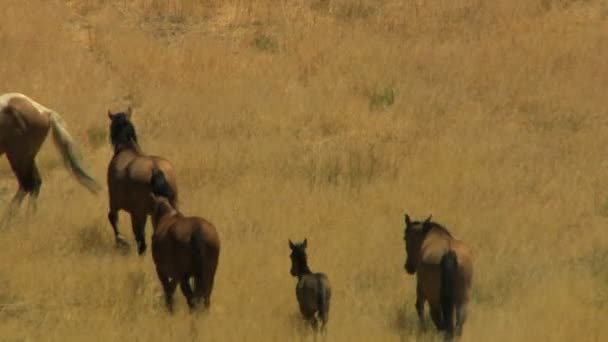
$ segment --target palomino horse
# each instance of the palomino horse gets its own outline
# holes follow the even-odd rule
[[[417,273],[416,301],[415,305],[421,325],[424,329],[424,302],[428,301],[432,320],[439,331],[445,331],[447,339],[452,339],[454,332],[453,314],[456,309],[456,335],[461,335],[466,318],[473,271],[473,261],[472,254],[468,247],[454,238],[446,228],[432,221],[430,216],[423,222],[416,221],[412,222],[406,213],[405,218],[405,245],[407,257],[404,270],[409,274]]]
[[[154,212],[152,216],[152,222],[154,230],[152,238],[152,254],[158,276],[162,284],[165,295],[165,300],[169,311],[173,311],[173,294],[178,282],[190,308],[194,309],[203,298],[205,309],[209,308],[212,291],[220,253],[220,240],[216,229],[212,223],[200,217],[186,217],[173,207],[169,200],[172,196],[172,191],[162,171],[153,168],[150,184],[152,189],[151,197],[154,202]],[[194,292],[190,286],[189,281],[190,277],[194,278]]]
[[[20,93],[7,93],[0,96],[0,156],[5,153],[12,169],[19,183],[19,187],[10,204],[2,220],[8,222],[18,209],[26,195],[30,195],[30,205],[35,212],[36,202],[42,183],[35,161],[36,156],[50,129],[52,130],[54,143],[60,152],[67,168],[76,179],[80,183],[93,193],[97,193],[100,188],[96,181],[89,176],[80,165],[75,152],[73,139],[69,133],[60,115],[55,111],[45,107]]]
[[[296,294],[301,314],[305,320],[309,321],[313,329],[317,331],[318,321],[321,320],[321,329],[324,330],[328,321],[331,296],[331,287],[327,276],[322,273],[312,273],[308,266],[306,250],[307,244],[307,238],[301,243],[294,243],[289,239],[289,246],[291,250],[290,256],[292,264],[290,272],[292,276],[297,277]]]
[[[111,141],[114,149],[114,153],[108,167],[107,178],[109,197],[109,208],[108,219],[113,228],[117,246],[129,246],[119,232],[118,225],[118,210],[126,210],[131,216],[132,229],[138,246],[138,252],[141,256],[146,251],[145,232],[147,216],[152,213],[155,204],[150,197],[151,190],[149,182],[152,173],[152,169],[156,167],[162,170],[166,176],[172,191],[169,200],[173,207],[177,207],[177,200],[178,196],[176,180],[172,164],[165,159],[157,156],[148,156],[143,152],[138,144],[135,128],[130,120],[132,112],[130,106],[127,111],[114,114],[108,111],[108,115],[111,121],[110,129]]]

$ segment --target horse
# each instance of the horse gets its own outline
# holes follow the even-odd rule
[[[37,198],[40,192],[42,182],[35,159],[48,134],[49,128],[52,132],[53,140],[63,159],[65,166],[78,182],[94,194],[100,190],[98,183],[82,168],[76,154],[73,138],[67,130],[66,125],[59,113],[40,104],[23,94],[19,93],[7,93],[0,96],[0,157],[5,153],[19,185],[18,189],[11,201],[8,208],[3,217],[2,222],[8,223],[20,206],[26,195],[30,196],[28,211],[37,212]]]
[[[202,298],[205,309],[209,309],[211,296],[220,253],[220,240],[216,229],[214,225],[202,217],[184,216],[171,204],[172,190],[163,172],[155,168],[152,172],[150,183],[152,191],[150,195],[154,203],[154,212],[152,216],[152,222],[154,230],[152,238],[152,254],[158,276],[164,291],[166,305],[169,311],[173,312],[173,295],[178,282],[191,310],[196,308]],[[194,291],[190,286],[189,279],[194,278]]]
[[[309,269],[306,252],[307,244],[307,238],[301,243],[294,243],[289,239],[289,246],[291,250],[290,258],[292,263],[290,271],[291,275],[298,278],[296,289],[296,296],[299,306],[300,311],[304,319],[310,323],[313,330],[318,330],[318,323],[321,323],[320,329],[324,331],[329,318],[329,313],[331,297],[331,288],[328,277],[323,273],[314,273]]]
[[[117,247],[129,247],[128,243],[120,233],[118,227],[118,210],[124,210],[130,214],[133,233],[137,243],[139,255],[143,255],[146,249],[145,234],[145,229],[147,218],[152,212],[154,208],[154,202],[149,196],[151,190],[149,182],[153,169],[158,168],[163,171],[171,188],[171,195],[168,199],[173,207],[177,209],[178,199],[177,184],[173,165],[167,160],[161,157],[148,155],[143,152],[138,143],[135,127],[131,121],[132,110],[130,106],[125,112],[112,113],[108,110],[108,116],[110,120],[110,136],[113,149],[113,156],[108,166],[107,175],[107,180],[109,196],[109,206],[108,219],[113,229]]]
[[[405,271],[411,275],[417,273],[416,299],[415,306],[421,327],[425,329],[424,306],[426,300],[429,304],[431,317],[438,331],[445,331],[445,337],[450,340],[454,335],[454,309],[456,318],[456,335],[460,336],[467,317],[467,306],[469,301],[473,272],[473,257],[471,251],[463,242],[456,240],[446,228],[431,220],[431,215],[422,222],[418,221],[411,222],[409,215],[405,214],[405,231],[404,235],[406,254]]]

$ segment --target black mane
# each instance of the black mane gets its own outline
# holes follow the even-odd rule
[[[111,123],[110,132],[112,145],[116,146],[129,143],[132,141],[137,143],[137,137],[135,129],[133,124],[129,120],[126,114],[121,112],[121,113],[114,114]]]
[[[294,244],[293,248],[292,249],[292,259],[296,264],[300,270],[300,272],[306,273],[310,273],[311,272],[307,261],[307,255],[306,250],[304,244],[300,243],[301,244]]]
[[[450,237],[453,237],[451,233],[449,232],[447,228],[438,223],[433,221],[430,221],[425,224],[431,228],[428,230],[435,228],[442,231]],[[422,228],[425,223],[426,222],[416,221],[412,221],[410,226],[418,226],[418,225]]]

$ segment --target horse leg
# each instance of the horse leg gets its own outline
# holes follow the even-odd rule
[[[115,237],[116,246],[119,248],[123,248],[128,249],[129,245],[125,238],[119,233],[118,226],[118,209],[116,209],[111,205],[110,204],[110,209],[108,213],[108,220],[110,223],[113,229]]]
[[[322,308],[319,312],[319,318],[321,322],[320,329],[321,332],[325,332],[326,330],[326,325],[328,321],[329,316],[329,312],[328,308]]]
[[[34,160],[34,156],[29,157],[11,152],[7,154],[7,158],[12,169],[19,183],[19,188],[14,196],[2,221],[3,224],[8,224],[20,206],[26,194],[35,194],[37,195],[41,186],[41,181]]]
[[[311,325],[312,330],[316,333],[319,329],[319,326],[317,316],[316,318],[314,314],[313,315],[309,320]]]
[[[32,178],[32,188],[30,194],[27,211],[27,215],[34,214],[37,212],[37,201],[40,190],[42,183],[42,181],[37,167],[35,161],[34,161],[32,165],[31,180]]]
[[[214,282],[214,278],[217,265],[217,258],[214,260],[206,260],[205,264],[204,273],[199,276],[201,283],[196,283],[201,285],[200,293],[199,297],[202,297],[205,308],[209,309],[210,305],[210,298],[213,290]],[[194,280],[197,280],[196,275]]]
[[[165,299],[165,303],[169,312],[173,313],[173,297],[177,284],[176,279],[170,279],[166,276],[161,273],[157,267],[157,273],[158,277],[161,282],[163,289]]]
[[[210,306],[210,297],[212,289],[213,282],[208,275],[204,275],[196,274],[194,276],[194,285],[195,283],[194,292],[194,298],[198,303],[202,298],[205,309],[208,309]]]
[[[466,321],[467,317],[467,303],[462,303],[457,307],[456,312],[456,334],[457,336],[461,336],[463,330],[463,326]]]
[[[133,233],[135,237],[138,247],[138,254],[143,255],[146,249],[145,234],[145,227],[147,218],[147,214],[145,213],[131,213],[131,220]]]
[[[0,228],[5,226],[9,224],[12,218],[15,214],[27,193],[20,186],[17,191],[13,197],[8,207],[5,211],[1,220],[0,221]]]
[[[443,331],[444,329],[443,319],[441,309],[440,307],[436,307],[430,306],[430,311],[431,317],[438,331]]]
[[[189,306],[191,310],[195,308],[196,306],[196,302],[194,299],[193,292],[190,286],[189,281],[189,276],[185,276],[180,282],[180,288],[183,294],[186,298]]]
[[[418,283],[416,290],[416,299],[415,306],[419,320],[419,322],[421,330],[425,330],[426,328],[425,317],[424,308],[425,298],[421,287]]]

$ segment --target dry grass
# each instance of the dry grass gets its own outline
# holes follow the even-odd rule
[[[608,160],[605,156],[608,124],[608,7],[601,0],[519,0],[496,2],[473,0],[243,1],[127,0],[5,1],[0,27],[2,91],[21,91],[63,114],[95,177],[103,181],[111,152],[104,130],[108,125],[106,111],[132,106],[144,150],[170,158],[177,167],[184,213],[204,215],[218,226],[224,243],[210,315],[189,316],[178,292],[178,312],[172,318],[164,312],[151,256],[122,255],[114,250],[105,194],[92,197],[62,170],[54,147],[48,142],[38,158],[44,179],[39,215],[0,232],[0,331],[2,341],[57,340],[166,340],[259,341],[296,339],[302,334],[289,269],[287,239],[309,238],[311,268],[328,273],[335,291],[329,326],[329,341],[437,340],[437,334],[418,335],[414,307],[414,278],[404,274],[403,211],[417,217],[430,214],[471,245],[477,256],[474,293],[464,339],[470,341],[598,341],[608,339],[605,319],[608,312]],[[4,159],[0,164],[0,205],[5,206],[16,186]],[[132,238],[127,217],[121,215],[121,228]]]

